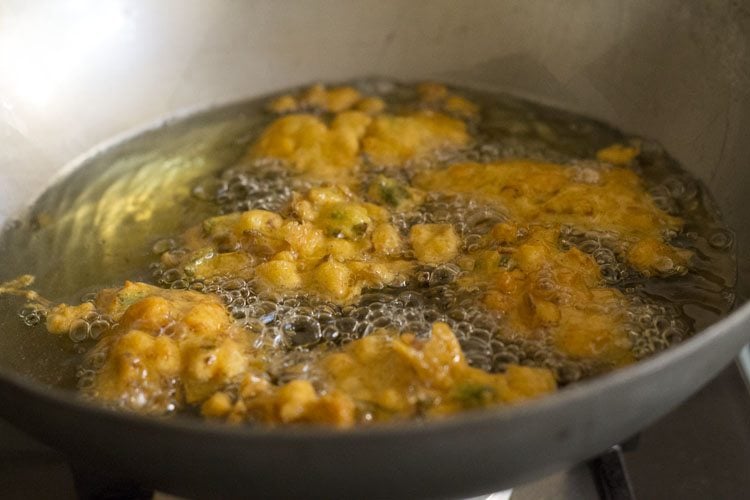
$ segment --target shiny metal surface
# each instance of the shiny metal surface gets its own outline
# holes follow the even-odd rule
[[[597,2],[593,0],[510,2],[494,2],[489,0],[388,2],[329,0],[297,5],[270,1],[236,2],[225,0],[164,0],[154,3],[114,0],[106,3],[89,0],[39,1],[8,0],[1,6],[0,66],[0,158],[2,162],[0,216],[9,217],[69,160],[113,135],[188,107],[227,101],[309,81],[343,79],[366,75],[386,75],[404,79],[439,78],[510,91],[595,116],[630,131],[658,139],[717,195],[727,218],[738,228],[743,216],[742,198],[750,187],[750,170],[745,168],[750,146],[744,139],[750,108],[749,8],[732,1]],[[750,270],[750,234],[740,236],[744,277]]]
[[[0,8],[0,213],[2,221],[12,217],[74,158],[108,137],[187,107],[223,102],[309,81],[383,75],[404,79],[436,78],[528,96],[600,118],[626,130],[657,139],[713,192],[728,222],[738,235],[740,304],[750,296],[750,231],[747,224],[750,192],[750,142],[744,137],[750,121],[750,13],[743,3],[726,0],[597,2],[593,0],[508,2],[392,1],[241,2],[223,1],[100,2],[90,1],[28,2],[8,0]],[[318,431],[287,435],[183,425],[157,425],[153,421],[91,410],[64,395],[48,393],[5,372],[0,379],[0,405],[5,415],[62,449],[83,454],[80,437],[69,433],[83,419],[94,420],[99,449],[85,450],[92,461],[175,488],[188,471],[207,470],[231,491],[248,491],[229,480],[246,470],[260,470],[274,459],[310,473],[296,487],[310,492],[330,481],[338,465],[333,457],[344,457],[358,480],[348,478],[337,484],[339,494],[361,490],[364,483],[371,495],[389,496],[387,478],[413,485],[400,495],[482,492],[546,473],[591,455],[632,434],[687,397],[720,370],[750,337],[750,304],[683,345],[653,359],[525,406],[425,427],[334,435]],[[113,451],[130,446],[122,428],[153,443],[152,447],[134,450],[127,463]],[[270,476],[253,482],[259,493],[278,493]],[[172,460],[156,473],[141,464],[158,463],[167,449]],[[429,470],[418,466],[423,456],[431,456]],[[393,450],[400,450],[398,468],[394,469]]]

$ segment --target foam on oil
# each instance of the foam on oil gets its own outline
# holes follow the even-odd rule
[[[272,118],[263,112],[264,98],[200,114],[138,136],[91,159],[34,203],[29,213],[4,231],[0,240],[0,251],[6,264],[0,272],[0,281],[23,272],[37,275],[36,289],[52,300],[74,302],[91,299],[90,291],[106,286],[119,286],[125,279],[150,281],[165,287],[188,289],[219,295],[237,320],[256,333],[274,357],[270,372],[277,383],[299,378],[316,379],[315,358],[328,346],[339,346],[383,327],[427,336],[433,321],[445,321],[451,326],[472,366],[499,372],[510,362],[551,368],[563,385],[597,373],[597,367],[568,358],[542,342],[514,337],[498,316],[481,305],[481,289],[458,286],[462,270],[453,264],[421,265],[412,279],[387,288],[368,290],[354,304],[343,306],[304,296],[280,296],[260,292],[252,279],[196,279],[157,263],[160,253],[179,252],[177,234],[209,216],[255,208],[278,211],[295,192],[309,187],[274,161],[237,163],[246,148]],[[618,259],[619,234],[565,228],[559,242],[562,248],[576,247],[594,257],[608,286],[619,288],[628,297],[628,330],[637,359],[649,356],[691,336],[729,311],[734,301],[735,264],[732,233],[722,223],[705,188],[656,144],[645,140],[636,167],[660,209],[686,220],[685,228],[671,241],[696,253],[695,263],[687,274],[663,279],[641,277]],[[472,148],[438,158],[438,165],[459,161],[489,162],[509,158],[527,158],[567,164],[584,176],[591,174],[585,161],[602,147],[628,139],[619,132],[598,122],[503,95],[461,90],[483,109],[483,118],[471,132],[478,139]],[[101,333],[112,325],[109,318],[91,315],[72,328],[68,343],[44,334],[41,311],[21,308],[19,300],[0,296],[0,312],[5,342],[21,355],[4,355],[3,363],[48,383],[86,388],[106,357],[106,343],[82,360],[81,354],[90,350]],[[415,223],[449,223],[456,227],[465,251],[472,251],[493,225],[508,218],[502,211],[461,196],[433,195],[412,211],[395,214],[393,222],[405,236]],[[396,108],[410,98],[409,87],[386,81],[370,80],[357,83],[361,90],[380,95]],[[27,330],[6,318],[20,315]],[[377,165],[370,165],[368,176],[380,173]],[[30,356],[38,361],[30,368]]]

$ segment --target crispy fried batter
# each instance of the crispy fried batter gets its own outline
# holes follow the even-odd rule
[[[415,278],[416,269],[447,264],[461,269],[458,286],[481,290],[482,304],[500,318],[503,329],[492,333],[545,343],[563,355],[603,371],[635,361],[626,329],[628,298],[619,290],[605,285],[598,262],[578,248],[560,245],[565,228],[617,235],[620,246],[613,250],[620,262],[647,277],[686,273],[692,254],[669,243],[669,235],[681,229],[683,221],[660,210],[630,166],[639,153],[637,147],[616,144],[598,151],[593,165],[582,167],[519,159],[484,163],[464,162],[444,166],[434,160],[439,152],[464,149],[474,142],[469,133],[479,116],[478,106],[440,84],[426,83],[417,86],[417,102],[385,112],[385,101],[348,86],[329,88],[319,85],[272,100],[268,109],[278,114],[246,152],[249,159],[275,158],[316,187],[294,192],[291,202],[278,213],[254,209],[210,218],[181,235],[181,248],[162,254],[162,264],[192,279],[243,278],[260,290],[286,298],[307,295],[330,302],[331,309],[351,307],[365,289],[399,285]],[[199,408],[204,416],[234,422],[250,420],[274,424],[323,423],[345,428],[363,422],[448,414],[467,409],[524,401],[556,390],[555,377],[551,370],[510,364],[499,374],[470,367],[449,325],[435,322],[430,337],[423,340],[408,332],[379,331],[341,346],[328,345],[311,359],[300,376],[280,381],[268,367],[286,348],[262,338],[261,329],[242,328],[217,296],[126,281],[122,287],[101,290],[93,303],[53,305],[25,288],[32,282],[28,275],[0,286],[0,293],[19,295],[47,313],[46,326],[50,333],[62,334],[93,315],[105,315],[113,324],[86,356],[96,368],[84,391],[88,396],[131,410],[161,414],[188,407]],[[434,194],[459,195],[484,208],[500,209],[510,218],[471,240],[462,224],[415,218],[423,223],[397,221],[397,217],[418,209]]]

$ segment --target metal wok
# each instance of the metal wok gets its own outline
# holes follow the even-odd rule
[[[744,139],[750,120],[750,12],[741,3],[728,1],[530,2],[371,1],[269,2],[175,2],[6,3],[0,50],[0,218],[7,222],[61,172],[70,159],[110,136],[188,106],[234,99],[319,79],[334,80],[377,73],[407,80],[434,78],[505,90],[582,112],[659,141],[711,190],[735,234],[739,260],[738,307],[731,315],[673,349],[638,364],[519,407],[469,414],[445,421],[340,431],[319,428],[274,430],[223,426],[181,419],[161,420],[108,411],[78,401],[73,394],[38,383],[35,373],[45,361],[32,337],[16,334],[18,319],[10,314],[0,318],[0,415],[80,462],[116,477],[132,478],[146,486],[189,496],[415,498],[478,494],[513,485],[583,460],[634,434],[688,397],[728,364],[750,336],[750,230],[748,226],[750,187],[750,142]],[[2,269],[2,278],[25,270]]]

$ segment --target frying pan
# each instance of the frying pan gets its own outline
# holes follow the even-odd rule
[[[104,410],[81,401],[71,393],[43,384],[36,375],[46,358],[33,336],[17,335],[18,319],[7,313],[0,318],[0,414],[9,421],[88,466],[173,493],[201,497],[283,497],[298,496],[404,498],[470,495],[508,487],[581,461],[630,436],[687,398],[729,363],[750,336],[750,229],[748,225],[750,189],[750,142],[745,139],[750,123],[750,22],[748,8],[734,0],[597,2],[593,0],[504,2],[484,1],[411,1],[208,2],[178,0],[158,2],[5,2],[0,20],[0,187],[0,216],[7,223],[54,179],[81,163],[69,160],[117,133],[192,105],[226,101],[316,80],[337,80],[376,74],[408,80],[436,79],[507,91],[596,117],[622,128],[658,140],[713,192],[727,223],[734,229],[739,261],[737,309],[683,344],[642,362],[523,405],[467,414],[441,421],[338,431],[321,428],[268,429],[224,426],[185,419],[162,420]],[[112,151],[102,146],[87,156],[105,155]],[[19,269],[2,269],[3,277],[23,272]]]

